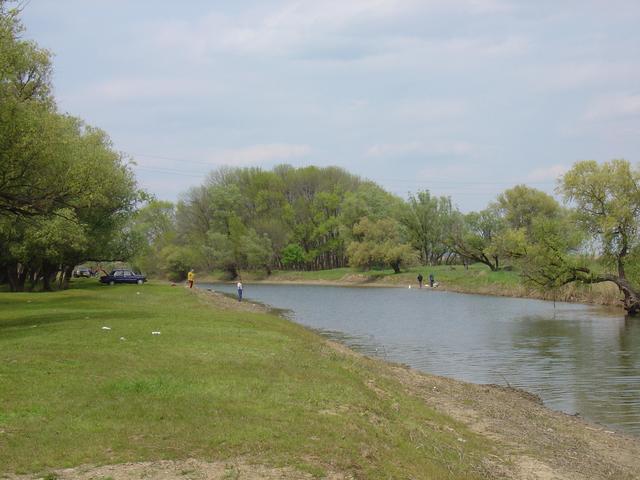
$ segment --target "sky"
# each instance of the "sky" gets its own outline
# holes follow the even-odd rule
[[[28,0],[22,15],[27,37],[54,54],[54,89],[59,108],[109,132],[116,149],[131,156],[140,185],[161,199],[175,200],[190,187],[202,184],[209,172],[223,165],[269,169],[278,164],[340,166],[401,196],[422,190],[451,197],[462,211],[481,210],[503,190],[522,183],[553,193],[557,177],[579,160],[640,160],[640,1],[548,0],[529,1],[485,0],[193,0],[180,2],[157,0]]]

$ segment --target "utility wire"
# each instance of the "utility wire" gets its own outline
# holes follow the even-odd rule
[[[441,183],[467,185],[513,185],[521,183],[525,183],[531,185],[555,185],[555,181],[534,181],[520,180],[498,181],[469,181],[451,180],[439,178],[429,179],[423,179],[381,178],[369,180],[380,182],[417,183]],[[149,154],[135,153],[131,153],[132,156],[152,159],[163,160],[185,164],[203,165],[212,169],[218,167],[208,162],[198,161],[188,159]],[[169,171],[173,169],[162,167],[155,167],[144,165],[139,165],[138,168],[144,168],[148,170],[156,169],[156,168]],[[177,173],[184,173],[184,170],[176,170]],[[201,174],[206,176],[209,172]],[[194,174],[199,174],[199,172],[194,172]]]

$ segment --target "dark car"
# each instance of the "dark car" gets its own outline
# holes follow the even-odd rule
[[[117,269],[119,270],[114,270],[109,274],[101,277],[99,282],[111,285],[118,283],[123,283],[142,284],[146,281],[146,277],[144,275],[134,274],[131,270],[123,269]]]

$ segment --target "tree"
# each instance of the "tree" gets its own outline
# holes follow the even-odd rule
[[[575,221],[591,244],[597,246],[599,253],[596,264],[586,263],[567,242],[567,229],[560,223],[547,221],[539,224],[537,233],[528,246],[525,260],[535,267],[529,274],[529,279],[541,287],[551,288],[574,282],[589,283],[613,282],[624,296],[623,306],[630,315],[640,314],[640,272],[637,266],[640,259],[640,171],[624,160],[614,160],[601,164],[594,161],[577,162],[561,179],[558,189],[567,202],[575,204]]]
[[[366,217],[354,226],[353,232],[355,240],[350,243],[348,247],[349,265],[359,268],[369,269],[375,267],[381,268],[386,267],[391,267],[395,273],[400,273],[402,267],[414,264],[416,260],[416,251],[408,244],[403,242],[400,232],[400,225],[396,220],[389,218],[373,221]]]
[[[56,129],[63,126],[56,116],[50,89],[50,79],[51,71],[50,54],[33,43],[20,39],[23,28],[18,19],[19,9],[9,9],[7,1],[0,0],[0,214],[31,215],[49,211],[53,208],[64,208],[69,194],[65,184],[51,181],[57,173],[64,171],[64,157],[57,156],[59,149],[49,143],[59,135]]]
[[[504,231],[504,222],[495,208],[488,208],[479,212],[472,212],[466,215],[458,214],[452,223],[451,233],[449,239],[451,247],[457,254],[464,258],[487,265],[494,272],[500,268],[500,255],[495,242],[500,233]]]
[[[132,222],[131,230],[140,245],[134,258],[134,262],[140,270],[149,275],[160,274],[162,270],[163,258],[161,254],[164,248],[173,243],[176,239],[175,216],[175,207],[171,202],[152,200],[136,212]]]
[[[11,251],[14,257],[20,261],[21,268],[11,271],[12,290],[22,290],[20,273],[26,273],[31,277],[32,288],[40,277],[43,281],[43,288],[48,291],[52,289],[52,281],[60,266],[68,263],[69,258],[73,258],[80,252],[84,251],[87,247],[88,242],[86,226],[79,222],[74,211],[70,209],[56,211],[54,216],[38,216],[28,223],[21,242],[13,243]],[[60,286],[68,282],[68,277],[60,275]]]
[[[304,253],[305,255],[304,249],[300,245],[296,244],[288,244],[282,251],[282,264],[287,268],[299,269],[303,263],[305,259]]]
[[[227,272],[232,279],[240,276],[240,270],[247,269],[265,269],[270,273],[270,263],[273,252],[269,238],[258,234],[252,229],[248,229],[236,218],[231,218],[229,225],[229,234],[211,231],[207,245],[215,267],[221,268]]]
[[[25,279],[30,278],[33,287],[41,278],[46,289],[50,288],[50,277],[61,271],[60,285],[66,288],[74,265],[82,260],[123,259],[131,255],[128,220],[137,203],[143,196],[138,189],[126,158],[114,150],[107,135],[76,118],[58,113],[51,92],[51,65],[49,52],[21,38],[23,28],[19,21],[19,8],[10,10],[8,1],[0,0],[0,252],[0,266],[4,270],[13,290],[23,290]]]
[[[411,240],[412,245],[420,252],[423,263],[433,265],[440,263],[443,257],[450,251],[447,241],[451,227],[453,215],[453,209],[450,197],[432,197],[428,191],[421,191],[416,196],[410,195],[407,203],[407,207],[399,219],[406,228]]]
[[[524,228],[528,230],[536,217],[542,216],[550,219],[559,217],[561,213],[561,208],[557,201],[551,196],[539,190],[523,185],[518,185],[514,187],[506,190],[498,196],[494,207],[503,217],[508,227],[514,229]]]

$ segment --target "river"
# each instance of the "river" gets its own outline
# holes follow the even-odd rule
[[[244,291],[245,298],[287,310],[289,318],[365,354],[404,364],[426,372],[476,383],[493,383],[521,388],[539,395],[548,407],[595,421],[616,430],[640,436],[640,319],[627,319],[619,312],[583,305],[501,297],[461,294],[425,289],[332,287],[328,286],[247,284]],[[215,284],[202,287],[235,294],[235,285]]]

